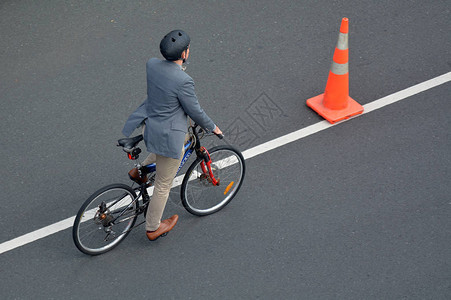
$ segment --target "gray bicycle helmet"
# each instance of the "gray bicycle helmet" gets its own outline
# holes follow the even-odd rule
[[[182,30],[174,30],[169,33],[161,40],[160,45],[160,51],[164,58],[168,60],[173,61],[180,59],[183,51],[187,50],[190,43],[190,38],[187,33]]]

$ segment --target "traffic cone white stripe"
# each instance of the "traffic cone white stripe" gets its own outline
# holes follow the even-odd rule
[[[330,71],[335,74],[338,75],[344,75],[348,73],[349,67],[348,68],[348,63],[343,64],[335,63],[337,62],[332,62],[332,65]]]
[[[348,48],[348,34],[340,33],[339,34],[339,35],[337,43],[336,48],[340,50],[347,50]]]

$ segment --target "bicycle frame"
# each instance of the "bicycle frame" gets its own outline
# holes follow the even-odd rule
[[[181,161],[181,163],[178,169],[176,174],[178,174],[181,168],[182,168],[193,152],[195,150],[191,147],[192,145],[192,141],[190,140],[188,140],[186,144],[184,146],[184,155]],[[156,165],[157,164],[153,163],[145,166],[147,173],[151,173],[156,171]]]
[[[195,150],[197,157],[205,159],[201,163],[201,167],[204,174],[210,177],[213,185],[219,185],[219,181],[215,178],[213,173],[211,169],[211,159],[209,154],[206,148],[201,146],[199,142],[199,137],[198,133],[196,129],[198,126],[197,124],[191,127],[193,130],[192,136],[194,137],[194,141],[191,137],[184,146],[184,155],[182,159],[179,167],[175,175],[177,175],[186,162],[190,157]],[[145,166],[147,173],[156,172],[156,165],[157,164],[153,163]]]

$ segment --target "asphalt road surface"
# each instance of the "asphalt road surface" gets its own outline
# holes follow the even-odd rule
[[[194,78],[201,105],[226,135],[227,141],[243,151],[322,121],[321,117],[305,105],[305,100],[324,91],[342,17],[349,17],[350,95],[363,105],[451,71],[450,1],[238,1],[15,1],[0,2],[0,128],[0,206],[0,245],[34,231],[74,216],[85,199],[100,187],[115,182],[128,183],[127,172],[133,166],[115,145],[127,116],[145,99],[145,63],[149,57],[160,57],[158,46],[163,35],[175,28],[185,29],[191,36],[191,50],[187,72]],[[451,85],[449,81],[395,103],[248,159],[245,183],[236,198],[224,210],[207,217],[193,217],[181,207],[178,189],[172,191],[164,216],[180,214],[179,223],[168,236],[150,244],[141,227],[133,231],[120,246],[99,257],[88,257],[75,249],[69,228],[0,254],[0,298],[5,299],[163,299],[451,299],[451,137]],[[223,142],[211,138],[207,143],[218,144]]]

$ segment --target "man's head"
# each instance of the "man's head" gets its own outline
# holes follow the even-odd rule
[[[187,33],[182,30],[174,30],[169,33],[161,40],[160,45],[160,51],[164,58],[170,61],[176,61],[181,59],[184,61],[188,56],[189,50],[190,38]]]

